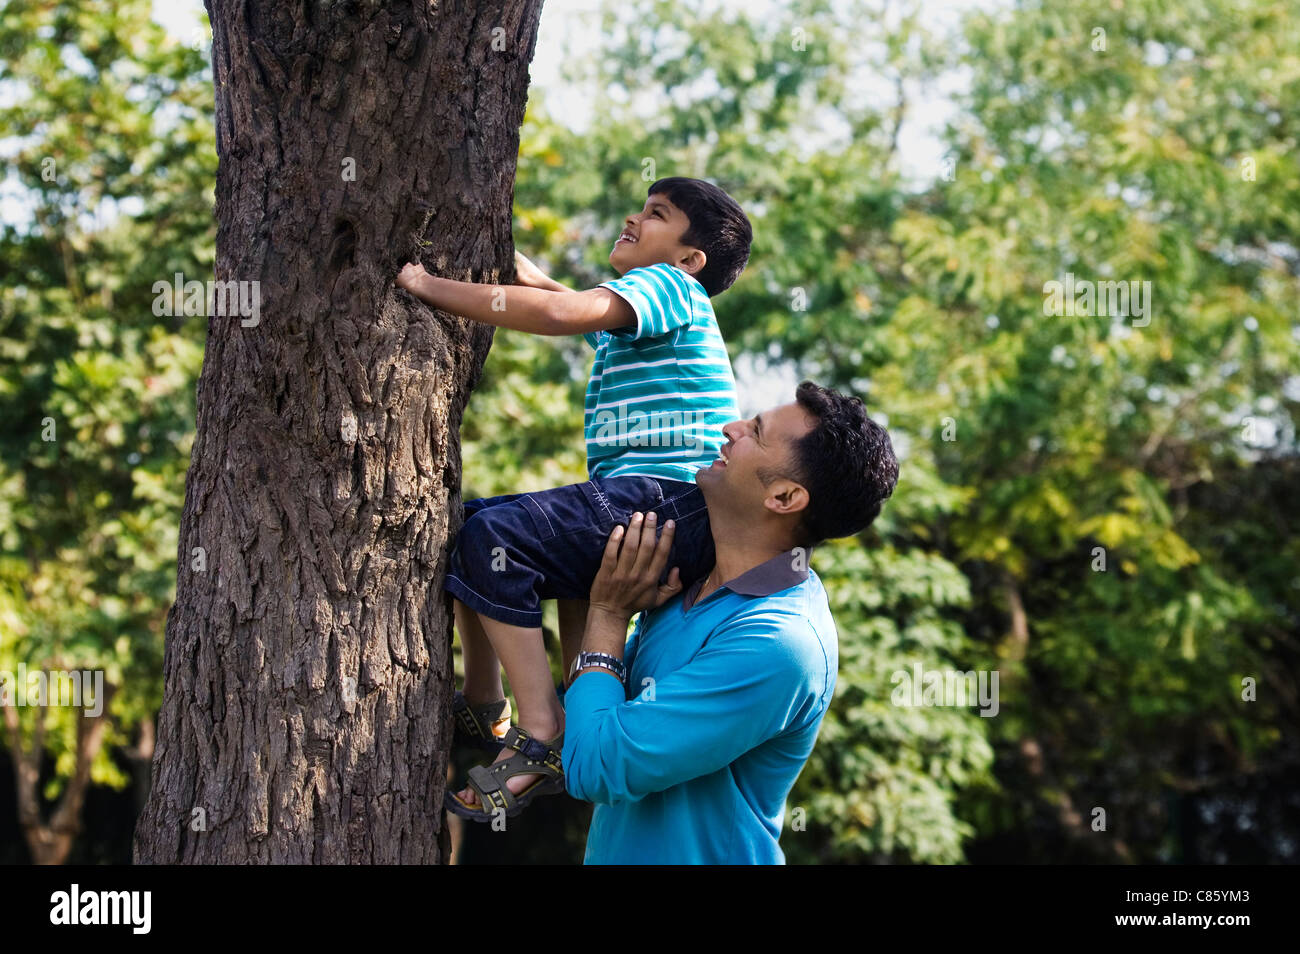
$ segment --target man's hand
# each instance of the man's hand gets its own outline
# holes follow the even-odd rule
[[[402,269],[397,277],[396,286],[415,293],[419,285],[428,274],[422,264],[407,263]]]
[[[675,530],[674,521],[668,520],[656,544],[656,515],[635,513],[626,529],[621,526],[615,527],[608,540],[601,566],[593,583],[590,596],[590,609],[627,620],[641,610],[659,606],[677,594],[681,589],[679,568],[674,567],[666,584],[661,586],[658,582],[667,564]]]

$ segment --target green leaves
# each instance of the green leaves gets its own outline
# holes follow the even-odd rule
[[[205,334],[202,322],[161,320],[152,314],[152,284],[180,270],[200,275],[212,259],[211,193],[215,167],[211,119],[211,86],[201,54],[165,37],[145,2],[109,6],[9,3],[0,36],[0,85],[9,91],[0,120],[22,143],[4,156],[4,174],[23,184],[32,219],[3,227],[0,236],[0,484],[5,489],[0,519],[0,668],[13,672],[18,664],[96,670],[117,690],[109,710],[115,721],[91,767],[93,781],[121,787],[127,781],[113,762],[111,746],[129,743],[141,719],[152,717],[160,702],[163,623],[174,592],[178,525],[194,419],[194,392]],[[55,797],[75,764],[77,710],[50,707],[44,745],[55,760],[55,775],[46,780],[45,797]],[[36,709],[19,710],[24,745],[31,745]]]
[[[583,289],[610,278],[608,246],[655,177],[708,176],[740,200],[755,228],[750,265],[714,304],[732,354],[774,360],[780,372],[857,392],[889,427],[902,465],[897,491],[867,534],[819,548],[812,562],[830,593],[840,635],[840,681],[821,738],[788,803],[806,809],[806,828],[782,835],[790,861],[961,862],[1009,828],[1060,835],[1070,794],[1115,806],[1164,805],[1169,791],[1212,787],[1203,739],[1228,774],[1246,775],[1276,754],[1297,693],[1286,661],[1300,617],[1295,441],[1300,384],[1300,152],[1300,26],[1285,3],[1043,0],[971,13],[958,41],[940,35],[922,4],[790,2],[755,17],[725,5],[633,0],[605,8],[599,56],[569,55],[571,80],[595,107],[589,130],[577,134],[558,120],[553,90],[533,89],[521,138],[514,238],[552,276]],[[202,320],[154,317],[152,283],[212,269],[212,81],[202,53],[163,37],[142,1],[103,6],[9,2],[0,36],[0,122],[14,139],[3,172],[22,186],[29,219],[0,231],[0,668],[49,657],[102,668],[120,680],[113,745],[156,707],[203,340]],[[592,355],[584,343],[499,332],[462,426],[465,497],[512,493],[583,480],[582,398]],[[1002,714],[891,704],[891,673],[911,667],[1001,670]],[[941,144],[952,175],[912,186],[906,132],[929,106],[917,93],[956,65],[967,71]],[[1150,322],[1092,311],[1049,314],[1045,283],[1150,281]],[[1170,860],[1170,824],[1133,808],[1110,816],[1137,861]],[[71,719],[46,737],[61,773],[69,767]],[[95,762],[95,780],[120,785],[106,753]],[[1061,861],[1050,847],[1030,847],[1016,860]],[[1240,698],[1247,677],[1261,688],[1255,704]],[[1042,748],[1041,766],[1024,757],[1026,739]],[[766,382],[741,379],[742,401]]]

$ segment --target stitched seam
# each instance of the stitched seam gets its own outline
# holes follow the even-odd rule
[[[498,604],[489,599],[469,585],[461,578],[453,574],[447,574],[447,579],[454,580],[463,587],[467,591],[491,606],[502,609],[521,616],[528,616],[539,615],[531,611],[521,610],[516,607],[507,606],[503,604]]]
[[[676,495],[670,498],[666,497],[659,502],[664,506],[674,506],[675,510],[681,508],[677,505],[677,501],[696,493],[698,488],[692,488],[692,489]]]
[[[598,502],[605,512],[606,517],[610,522],[614,522],[614,518],[606,496],[597,484],[593,481],[588,481]]]
[[[701,511],[707,509],[707,505],[702,505],[693,510],[682,513],[680,507],[676,506],[675,501],[680,498],[673,498],[674,509],[677,514],[677,520],[685,519]]]
[[[557,533],[544,509],[540,507],[530,494],[523,495],[532,505],[538,513],[541,513],[547,524],[548,529],[553,537]]]

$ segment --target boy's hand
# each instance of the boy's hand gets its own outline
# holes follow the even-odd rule
[[[674,523],[670,520],[665,524],[657,542],[655,538],[656,515],[635,513],[625,532],[622,526],[615,527],[607,543],[603,560],[590,592],[590,608],[627,620],[641,610],[657,607],[681,591],[680,570],[674,567],[666,584],[661,586],[658,582],[667,564],[675,529]]]
[[[515,284],[547,290],[555,290],[557,284],[552,280],[524,255],[516,250],[515,255],[515,261],[516,273]]]
[[[428,275],[422,264],[407,263],[402,269],[397,277],[396,282],[397,287],[414,292],[418,285]]]

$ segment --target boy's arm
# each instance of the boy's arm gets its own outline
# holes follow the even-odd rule
[[[408,264],[400,272],[396,284],[431,306],[490,325],[549,336],[570,335],[635,326],[636,316],[632,306],[615,293],[600,287],[583,292],[546,290],[515,285],[488,285],[450,280],[429,275],[420,264]]]
[[[563,284],[550,278],[528,258],[516,250],[515,255],[516,275],[515,284],[530,287],[553,291],[570,292],[575,290]]]

